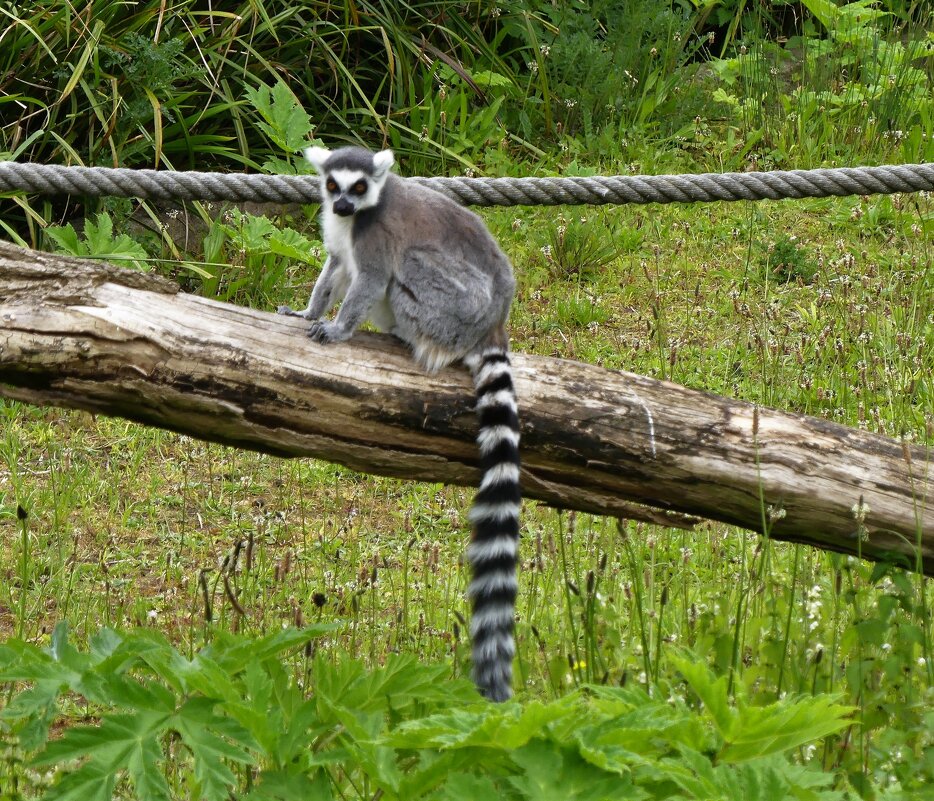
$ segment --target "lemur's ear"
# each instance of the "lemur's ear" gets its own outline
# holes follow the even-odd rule
[[[387,149],[374,154],[373,160],[374,172],[374,176],[378,178],[383,176],[391,168],[394,163],[394,156],[391,150]]]
[[[305,157],[319,174],[322,174],[324,165],[331,153],[328,149],[315,146],[304,148],[303,153]]]

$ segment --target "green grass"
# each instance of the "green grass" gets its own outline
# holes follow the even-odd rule
[[[464,548],[469,491],[372,477],[311,461],[287,461],[211,445],[117,420],[4,403],[0,458],[0,575],[0,632],[43,644],[58,621],[67,620],[80,647],[103,626],[161,631],[183,654],[192,655],[228,631],[259,637],[288,625],[336,622],[340,629],[316,646],[319,658],[337,666],[349,657],[373,668],[402,653],[440,666],[451,681],[467,673]],[[609,237],[620,246],[612,261],[576,271],[555,267],[555,209],[498,210],[484,215],[516,264],[520,287],[513,315],[514,349],[600,363],[933,445],[934,266],[928,238],[911,229],[929,226],[930,197],[586,210],[587,225],[575,226],[576,252],[598,252]],[[729,694],[757,706],[795,697],[834,698],[856,709],[847,728],[792,749],[790,759],[830,771],[839,790],[920,793],[934,778],[930,709],[934,687],[930,587],[920,577],[709,523],[692,532],[562,513],[527,503],[524,508],[517,678],[519,700],[556,702],[586,684],[643,688],[660,699],[696,699],[676,661],[684,649],[728,681]],[[762,269],[763,254],[791,230],[800,253],[817,267],[811,281],[779,280]],[[293,267],[268,306],[303,298],[314,273]]]

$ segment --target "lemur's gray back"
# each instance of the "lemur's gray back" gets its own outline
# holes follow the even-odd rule
[[[462,358],[488,344],[504,345],[506,341],[505,327],[515,287],[511,266],[479,217],[440,193],[389,174],[378,205],[354,215],[353,244],[358,262],[383,264],[390,274],[389,295],[396,319],[395,334],[412,345],[419,361],[430,370],[436,366],[432,359],[422,359],[422,351],[450,351],[444,363]]]

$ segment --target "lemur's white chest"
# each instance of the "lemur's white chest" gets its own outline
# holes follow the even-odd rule
[[[335,287],[341,299],[345,296],[348,288],[359,272],[353,249],[352,229],[353,225],[353,216],[343,217],[326,210],[322,217],[322,224],[324,244],[335,271],[334,275]]]
[[[352,282],[359,276],[360,268],[354,255],[352,229],[354,216],[342,217],[327,210],[322,217],[323,238],[333,270],[333,301],[344,300]],[[368,311],[367,317],[380,331],[394,331],[396,320],[388,296],[384,295],[374,303]]]

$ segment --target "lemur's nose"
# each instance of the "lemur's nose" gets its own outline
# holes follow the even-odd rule
[[[354,204],[343,196],[334,201],[333,208],[334,213],[340,216],[351,216],[354,212]]]

